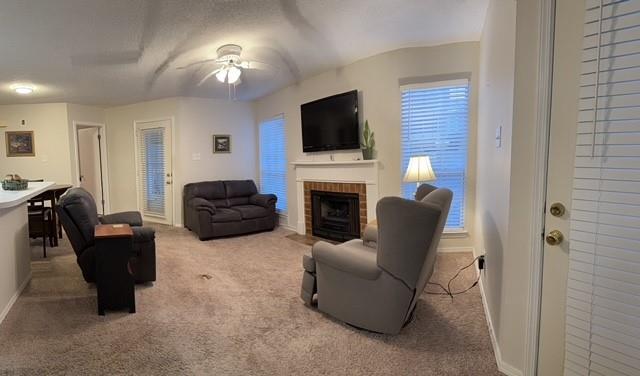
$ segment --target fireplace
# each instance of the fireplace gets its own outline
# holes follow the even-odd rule
[[[360,237],[360,202],[358,193],[330,192],[311,190],[312,235],[339,241],[345,241]]]

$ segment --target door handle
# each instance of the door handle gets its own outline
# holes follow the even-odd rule
[[[562,203],[558,202],[554,202],[550,207],[550,214],[556,217],[561,217],[565,214],[566,210],[565,206]]]
[[[564,240],[564,236],[560,231],[556,230],[553,230],[545,237],[546,243],[553,246],[558,245]]]

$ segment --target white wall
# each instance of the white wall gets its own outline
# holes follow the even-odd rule
[[[251,105],[247,103],[221,100],[194,98],[170,98],[165,99],[106,109],[108,144],[110,191],[112,211],[136,210],[136,198],[134,140],[133,125],[135,121],[168,118],[173,118],[173,173],[174,221],[176,225],[182,225],[182,188],[186,183],[207,180],[244,179],[256,179],[256,133]],[[213,134],[230,134],[232,141],[232,152],[228,154],[212,154],[212,138]],[[201,160],[194,160],[194,154],[199,154]]]
[[[6,128],[0,128],[0,147],[4,150],[0,151],[0,177],[13,172],[29,179],[43,179],[60,183],[72,183],[72,174],[70,150],[69,129],[67,115],[67,105],[63,103],[43,104],[5,105],[0,106],[0,124],[6,125]],[[35,157],[6,157],[6,148],[5,131],[34,131]],[[21,125],[21,120],[25,120],[25,126]]]
[[[475,249],[478,254],[486,254],[486,269],[483,275],[482,285],[490,318],[498,345],[498,357],[509,366],[521,369],[522,361],[524,317],[513,317],[522,314],[522,297],[526,295],[526,290],[520,290],[522,278],[510,279],[509,270],[514,267],[520,269],[522,250],[507,248],[509,235],[509,199],[511,195],[511,171],[515,56],[516,0],[491,0],[489,5],[480,45],[477,155]],[[502,126],[502,145],[498,148],[495,141],[496,129]],[[514,320],[519,320],[519,325],[513,325]]]
[[[287,157],[289,162],[298,160],[321,159],[328,160],[331,153],[302,153],[300,105],[310,101],[346,91],[357,89],[360,95],[360,112],[361,122],[367,119],[376,136],[377,158],[380,162],[380,191],[382,196],[401,195],[401,138],[400,83],[412,83],[464,77],[471,77],[470,118],[470,156],[475,156],[475,144],[478,52],[480,45],[476,42],[465,42],[432,47],[407,48],[376,55],[343,67],[320,74],[255,101],[254,106],[257,123],[279,114],[284,114],[287,131]],[[469,160],[466,228],[472,234],[474,217],[475,157]],[[297,206],[295,183],[295,172],[290,165],[288,180],[288,222],[293,228],[297,222]],[[461,239],[443,239],[442,247],[471,247],[473,244],[469,236]],[[336,159],[352,159],[356,156],[361,156],[360,152],[334,152]]]

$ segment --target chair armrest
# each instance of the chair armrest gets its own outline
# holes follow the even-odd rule
[[[216,213],[216,208],[214,204],[203,198],[198,197],[194,198],[189,201],[189,205],[197,210],[201,210],[206,211],[213,215]]]
[[[312,248],[312,256],[315,260],[316,264],[325,264],[346,273],[351,274],[363,279],[371,280],[375,280],[381,275],[381,269],[377,267],[376,253],[371,251],[365,251],[360,249],[343,246],[336,246],[323,241],[319,241],[314,244]]]
[[[155,239],[155,231],[153,228],[147,227],[135,227],[133,228],[132,229],[133,235],[133,239],[134,243],[142,243],[152,241]]]
[[[277,196],[273,194],[255,194],[249,197],[249,202],[252,204],[260,206],[267,208],[274,206],[277,201]]]
[[[143,225],[143,221],[140,213],[136,211],[129,211],[127,212],[122,212],[106,215],[99,218],[100,223],[105,224],[127,224],[133,227],[136,226],[138,227]]]
[[[364,245],[373,248],[377,248],[378,236],[378,229],[377,225],[368,224],[365,228],[363,234],[362,238],[363,242]]]

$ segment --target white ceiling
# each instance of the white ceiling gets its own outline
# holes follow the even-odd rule
[[[323,71],[383,52],[409,46],[424,46],[479,39],[489,0],[157,0],[0,0],[0,104],[17,103],[68,102],[109,106],[180,95],[227,98],[227,87],[213,79],[201,87],[196,87],[197,80],[206,73],[205,69],[176,70],[180,66],[202,59],[214,57],[218,46],[228,43],[240,44],[244,49],[242,57],[262,61],[275,67],[269,71],[245,71],[237,93],[238,99],[251,100]],[[15,82],[31,82],[36,86],[37,92],[28,97],[20,97],[8,88]]]

